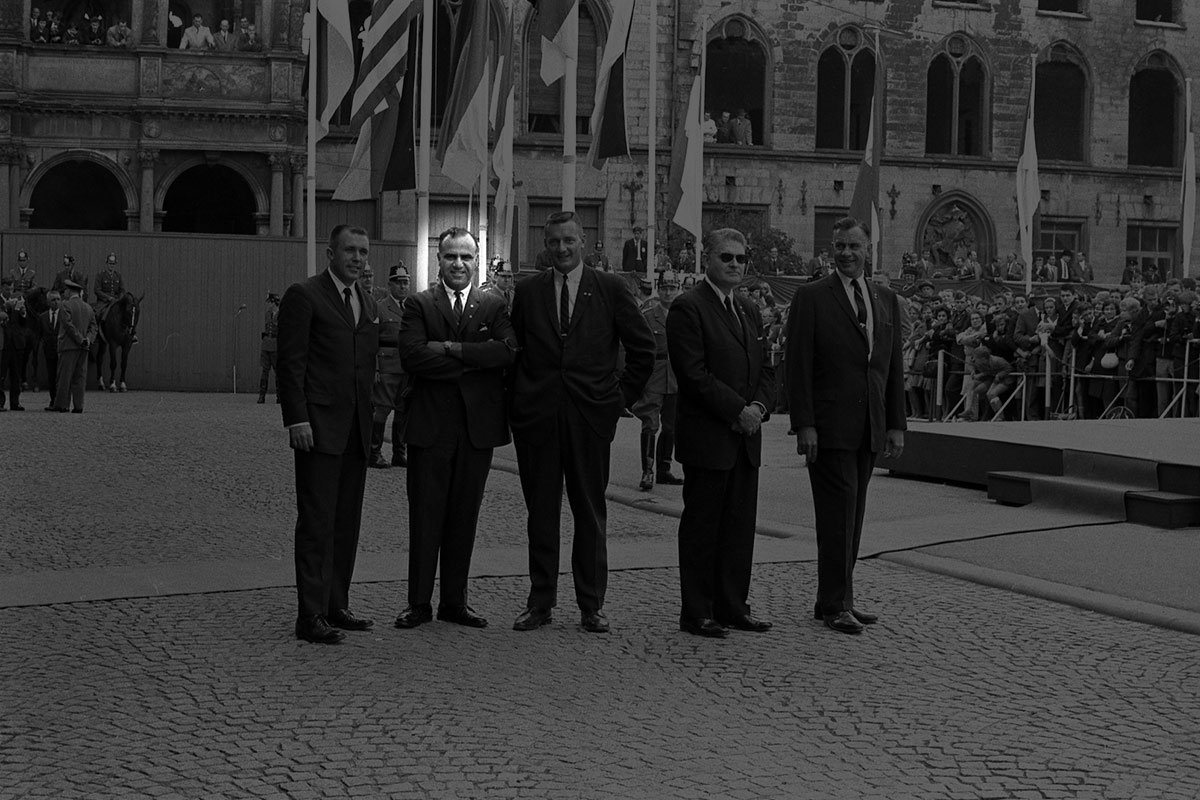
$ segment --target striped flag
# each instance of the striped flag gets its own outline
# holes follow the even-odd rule
[[[595,169],[600,169],[607,158],[630,155],[628,134],[626,124],[624,67],[634,12],[635,0],[613,0],[613,15],[596,85],[595,101],[590,126],[592,140],[588,155],[588,161]]]
[[[886,73],[878,32],[876,31],[875,66],[872,106],[867,140],[862,161],[860,165],[854,192],[849,209],[850,216],[869,223],[871,230],[872,250],[874,263],[881,263],[882,255],[878,246],[881,238],[879,209],[880,169],[885,135],[886,109]]]
[[[1026,290],[1031,291],[1033,264],[1033,237],[1034,219],[1040,200],[1040,192],[1034,118],[1037,59],[1036,53],[1032,58],[1029,101],[1028,101],[1023,150],[1018,162],[1016,173],[1016,188],[1018,212],[1018,225],[1022,259],[1026,262]]]
[[[463,44],[454,77],[454,81],[439,135],[437,154],[443,174],[468,189],[476,187],[488,159],[488,141],[490,100],[487,78],[489,40],[488,35],[489,15],[487,5],[483,3],[463,3],[458,21],[459,30],[456,36]]]
[[[353,36],[347,2],[340,0],[317,0],[315,55],[317,75],[317,100],[315,108],[319,140],[328,134],[330,123],[354,82],[354,59]]]
[[[537,24],[541,37],[542,55],[540,72],[543,82],[547,85],[551,85],[566,74],[566,60],[578,60],[579,0],[539,0],[536,4],[538,12]]]
[[[513,36],[507,36],[497,61],[490,113],[491,127],[495,137],[495,143],[492,155],[492,168],[496,175],[494,208],[496,213],[495,220],[502,231],[497,238],[504,242],[511,235],[515,193],[513,152],[515,103],[515,87],[513,81]],[[514,30],[510,11],[510,30]]]
[[[420,0],[375,0],[370,26],[367,30],[359,76],[353,99],[351,125],[360,131],[350,166],[340,182],[333,196],[335,200],[356,200],[373,198],[385,190],[415,188],[413,111],[416,92],[417,58],[419,39]]]
[[[703,178],[703,135],[701,125],[703,106],[703,91],[704,71],[702,63],[701,72],[694,79],[690,94],[686,116],[677,129],[672,155],[667,202],[667,215],[673,222],[691,233],[698,243],[702,238]]]
[[[1190,257],[1193,243],[1196,208],[1196,149],[1195,134],[1192,123],[1192,103],[1191,78],[1185,80],[1186,93],[1185,110],[1186,130],[1184,152],[1181,199],[1181,239],[1182,277],[1188,277],[1190,273]]]

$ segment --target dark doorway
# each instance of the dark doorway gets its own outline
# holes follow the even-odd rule
[[[1086,110],[1086,83],[1084,73],[1076,64],[1065,61],[1051,61],[1038,64],[1036,74],[1035,109],[1036,146],[1039,157],[1049,160],[1085,161],[1084,135]]]
[[[51,168],[39,181],[31,197],[32,214],[30,218],[30,227],[44,229],[103,230],[127,230],[126,196],[117,180],[109,170],[91,161],[72,160]]]
[[[242,176],[229,167],[221,165],[201,165],[187,170],[176,178],[167,192],[163,206],[163,232],[209,233],[243,235],[256,235],[255,217],[256,205],[254,195]]]
[[[764,110],[766,91],[766,54],[759,44],[743,38],[718,38],[708,44],[708,63],[704,90],[707,108],[715,119],[720,118],[722,112],[728,111],[733,118],[738,112],[744,108],[751,123],[752,137],[751,144],[764,144]]]
[[[1140,165],[1170,167],[1176,166],[1176,148],[1178,87],[1175,78],[1169,71],[1158,69],[1146,69],[1136,73],[1130,81],[1129,143],[1128,156],[1130,165]]]

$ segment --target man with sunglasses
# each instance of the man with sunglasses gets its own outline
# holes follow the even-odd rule
[[[705,242],[705,275],[694,290],[675,299],[667,316],[667,340],[670,364],[677,378],[676,421],[676,456],[684,469],[683,508],[678,535],[681,593],[680,630],[699,636],[723,639],[730,629],[765,633],[772,624],[752,616],[748,601],[756,524],[758,473],[761,461],[761,426],[773,404],[773,371],[764,349],[766,341],[758,305],[736,291],[747,270],[746,237],[730,227],[710,232]]]
[[[855,635],[878,617],[854,606],[853,571],[859,550],[868,485],[878,454],[893,458],[902,452],[906,425],[904,379],[902,363],[902,316],[897,296],[890,288],[865,280],[864,273],[872,255],[868,224],[849,216],[835,222],[833,242],[835,273],[798,288],[792,300],[789,322],[786,371],[792,429],[797,433],[797,452],[806,458],[813,497],[818,551],[818,587],[814,615],[834,631]]]
[[[574,517],[572,568],[582,627],[588,632],[607,633],[610,626],[603,609],[607,580],[605,491],[609,480],[610,448],[622,410],[633,405],[642,395],[655,361],[655,339],[621,277],[583,265],[584,232],[575,212],[565,211],[549,215],[544,230],[545,251],[553,266],[516,285],[510,318],[520,348],[511,382],[509,418],[528,515],[527,525],[531,584],[526,610],[514,621],[514,630],[531,631],[550,623],[557,600],[561,507],[564,482]],[[618,373],[618,349],[624,345],[624,368]]]

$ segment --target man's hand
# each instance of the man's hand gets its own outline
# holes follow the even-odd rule
[[[288,429],[290,442],[290,446],[294,449],[307,452],[313,447],[314,441],[311,425],[308,423],[301,423]]]
[[[886,439],[884,453],[884,458],[895,458],[900,456],[904,447],[904,431],[891,429],[886,432]]]
[[[736,431],[748,436],[752,435],[760,429],[762,421],[762,412],[757,405],[752,404],[744,407],[732,427]]]
[[[818,446],[818,440],[817,429],[814,427],[803,427],[798,429],[797,434],[797,453],[804,456],[808,464],[813,463],[817,460]]]

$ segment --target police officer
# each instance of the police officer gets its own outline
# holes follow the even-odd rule
[[[95,294],[95,300],[93,306],[97,319],[97,324],[102,336],[104,322],[113,303],[117,301],[125,292],[122,275],[116,270],[117,256],[111,252],[107,255],[105,268],[97,276],[97,281],[94,286]]]
[[[276,370],[276,403],[279,403],[278,388],[277,354],[278,340],[278,318],[280,297],[277,291],[269,291],[267,297],[264,318],[264,328],[261,335],[260,356],[261,373],[257,403],[264,404],[268,387],[270,372]]]
[[[11,277],[13,281],[13,291],[19,294],[23,294],[29,291],[34,287],[34,283],[36,276],[36,272],[29,264],[29,259],[27,251],[21,250],[17,256],[18,266],[11,273]]]
[[[389,269],[387,294],[378,304],[379,328],[379,347],[376,377],[372,392],[373,418],[369,467],[384,469],[394,466],[407,466],[406,450],[402,437],[405,421],[403,393],[406,383],[398,348],[398,339],[404,304],[409,288],[409,274],[402,261]],[[382,444],[388,416],[395,410],[392,429],[392,456],[390,465],[382,454]]]
[[[383,298],[381,294],[376,292],[373,283],[374,273],[370,264],[366,263],[360,271],[358,282],[360,289],[367,295],[378,301]]]
[[[56,276],[52,288],[65,296],[66,281],[71,280],[80,286],[78,292],[81,299],[86,303],[87,295],[87,279],[75,266],[75,257],[69,254],[63,254],[63,268]]]
[[[514,276],[506,261],[496,258],[493,262],[492,285],[486,290],[504,298],[507,306],[511,310],[514,287]]]
[[[642,313],[656,339],[656,349],[654,368],[641,399],[632,407],[633,414],[641,421],[641,451],[642,477],[638,488],[643,491],[650,491],[656,483],[663,485],[681,485],[684,481],[671,473],[674,444],[674,425],[676,398],[676,379],[668,360],[666,319],[670,305],[680,293],[680,279],[676,272],[666,271],[659,280],[657,297]]]
[[[654,283],[643,274],[638,280],[638,292],[636,298],[640,311],[644,312],[648,309],[656,304],[657,300],[654,294]]]

